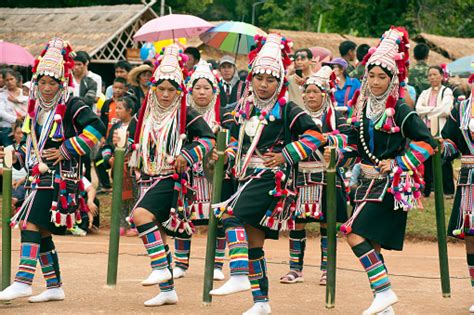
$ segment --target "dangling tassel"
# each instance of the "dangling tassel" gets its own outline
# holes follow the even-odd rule
[[[22,132],[26,134],[30,134],[31,132],[31,119],[29,114],[28,113],[25,117],[25,119],[22,128]]]

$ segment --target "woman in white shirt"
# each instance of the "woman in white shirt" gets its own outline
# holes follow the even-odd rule
[[[431,87],[421,92],[416,104],[416,111],[425,122],[434,137],[439,135],[447,120],[453,107],[454,99],[452,90],[442,84],[448,77],[447,73],[439,66],[430,66],[428,72],[428,80]],[[443,181],[444,193],[450,197],[454,194],[453,170],[451,161],[445,161],[443,165]],[[433,179],[432,161],[431,157],[425,161],[425,188],[424,192],[425,198],[429,196],[431,191]]]
[[[6,146],[13,143],[13,139],[11,138],[12,128],[12,124],[14,124],[17,118],[22,118],[26,115],[28,96],[23,95],[22,88],[18,87],[19,79],[19,74],[15,71],[11,69],[7,69],[3,72],[3,76],[5,84],[5,89],[0,94],[0,144]]]

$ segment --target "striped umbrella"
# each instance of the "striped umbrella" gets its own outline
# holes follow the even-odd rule
[[[224,22],[216,26],[201,34],[200,37],[205,44],[223,51],[230,52],[237,54],[247,54],[251,51],[251,47],[255,44],[254,37],[257,34],[265,36],[267,35],[264,31],[248,23],[228,21],[229,22]]]

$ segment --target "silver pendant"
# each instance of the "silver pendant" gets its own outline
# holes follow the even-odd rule
[[[256,134],[257,129],[260,121],[259,120],[258,116],[252,116],[249,120],[245,122],[245,133],[250,137],[254,137]]]

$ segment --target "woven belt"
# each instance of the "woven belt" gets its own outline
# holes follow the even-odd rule
[[[461,167],[466,168],[474,168],[474,155],[464,155],[466,156],[462,156],[461,161]]]
[[[264,165],[265,160],[258,156],[251,156],[250,160],[249,161],[248,168],[267,169],[272,169]],[[241,159],[244,160],[245,158],[245,154],[244,157]]]
[[[386,177],[386,176],[381,174],[373,165],[361,164],[361,175],[366,178],[371,179],[382,179]]]
[[[322,162],[316,161],[303,161],[298,163],[298,171],[302,173],[316,173],[323,172],[324,170],[324,165]]]

